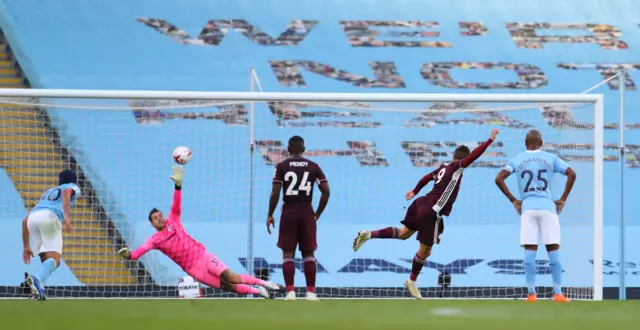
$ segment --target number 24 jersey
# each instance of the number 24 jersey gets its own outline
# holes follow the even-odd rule
[[[285,204],[303,204],[312,202],[313,189],[314,183],[319,185],[322,182],[327,180],[319,165],[312,161],[302,157],[290,157],[278,164],[275,168],[273,183],[283,184],[284,195],[283,200]]]

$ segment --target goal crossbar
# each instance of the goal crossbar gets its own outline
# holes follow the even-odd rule
[[[595,103],[603,101],[603,94],[458,94],[394,93],[297,93],[275,92],[213,92],[191,91],[147,91],[125,90],[86,90],[64,89],[0,89],[0,97],[31,97],[54,98],[91,98],[114,99],[176,99],[199,100],[244,101],[317,101],[356,102],[449,102],[453,101],[460,102],[507,102],[511,103],[518,102],[590,102]]]

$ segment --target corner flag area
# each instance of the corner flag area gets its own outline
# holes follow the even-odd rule
[[[569,304],[561,304],[543,301],[533,304],[512,300],[493,301],[411,300],[327,300],[316,302],[299,301],[293,302],[254,300],[52,300],[42,303],[23,300],[0,301],[0,318],[5,329],[37,329],[42,328],[71,330],[75,329],[84,330],[170,329],[175,330],[200,329],[261,329],[320,329],[324,330],[353,329],[414,329],[418,327],[432,329],[496,330],[559,329],[614,329],[619,330],[636,329],[640,321],[640,301],[573,302]]]

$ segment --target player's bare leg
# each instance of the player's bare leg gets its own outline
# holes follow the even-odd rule
[[[29,275],[26,279],[26,283],[30,286],[34,299],[35,298],[39,300],[46,300],[46,292],[44,286],[44,282],[49,276],[53,271],[55,271],[60,264],[61,258],[61,254],[57,252],[53,251],[40,253],[39,256],[41,261],[41,265],[37,275],[33,276]]]
[[[316,280],[317,266],[313,250],[310,252],[302,252],[303,260],[304,271],[307,287],[306,300],[313,301],[318,301],[319,299],[316,294],[315,291]]]
[[[403,228],[389,227],[379,230],[372,231],[362,230],[359,232],[353,243],[353,250],[356,251],[366,242],[371,239],[396,239],[405,240],[412,236],[415,232],[403,226]]]
[[[560,244],[550,244],[545,246],[548,253],[549,259],[549,264],[551,271],[553,280],[554,294],[554,302],[571,302],[562,292],[562,274],[563,270],[559,258],[559,252]]]
[[[412,266],[412,270],[409,279],[405,281],[404,285],[407,289],[413,298],[422,299],[421,294],[416,282],[417,278],[420,273],[427,258],[430,256],[432,247],[422,243],[420,243],[420,247],[413,259]]]
[[[403,226],[403,227],[399,229],[397,235],[397,239],[404,240],[405,240],[413,236],[413,234],[417,231],[411,230],[409,229]]]
[[[525,252],[524,267],[525,272],[525,276],[528,289],[528,293],[525,302],[529,303],[537,301],[537,297],[535,287],[536,263],[537,245],[524,245]]]
[[[54,260],[56,263],[56,265],[59,265],[61,260],[61,254],[57,252],[53,251],[48,252],[40,253],[39,255],[41,262],[43,262],[49,259],[54,259]]]
[[[286,290],[285,301],[292,301],[296,300],[296,295],[294,289],[295,261],[294,263],[295,250],[283,250],[283,263],[282,268],[285,284]]]
[[[252,294],[256,294],[266,299],[273,299],[273,296],[269,294],[266,288],[259,286],[258,288],[254,288],[247,285],[241,284],[234,284],[221,279],[220,284],[221,289],[232,292],[245,295]]]
[[[229,269],[227,269],[220,274],[221,280],[232,284],[238,285],[242,284],[247,285],[254,285],[262,287],[270,290],[279,291],[283,288],[281,285],[271,282],[262,280],[254,277],[247,274],[237,274],[233,272]]]

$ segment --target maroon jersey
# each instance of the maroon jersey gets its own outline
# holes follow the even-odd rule
[[[426,199],[433,204],[433,208],[436,213],[447,216],[450,214],[453,205],[457,197],[462,179],[462,173],[464,169],[462,165],[462,161],[455,161],[443,164],[431,173],[430,174],[435,181],[432,190],[426,195]]]
[[[290,157],[276,165],[273,182],[283,184],[284,197],[282,201],[286,204],[310,204],[312,201],[314,183],[321,184],[319,183],[327,180],[319,165],[312,161],[301,157]]]
[[[461,160],[455,160],[451,162],[443,164],[435,170],[422,178],[413,190],[414,194],[418,194],[423,187],[430,181],[435,181],[432,190],[426,195],[426,199],[433,204],[433,210],[437,213],[443,215],[448,216],[457,197],[462,177],[463,170],[477,160],[493,141],[489,139],[483,143],[472,151],[468,156]]]

